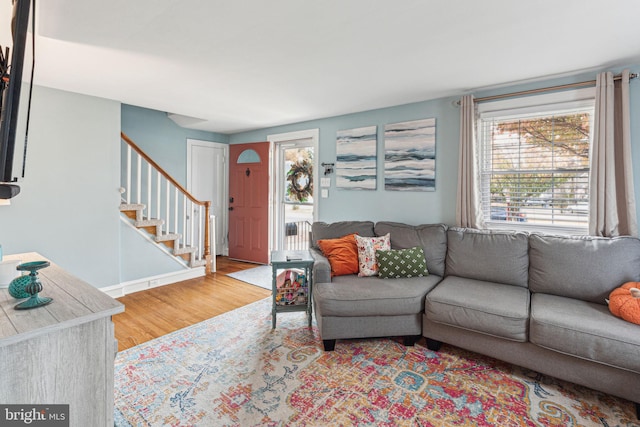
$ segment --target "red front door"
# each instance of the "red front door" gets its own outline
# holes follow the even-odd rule
[[[229,210],[229,257],[234,259],[264,264],[269,263],[268,222],[269,181],[269,142],[257,142],[259,143],[235,144],[230,145]]]

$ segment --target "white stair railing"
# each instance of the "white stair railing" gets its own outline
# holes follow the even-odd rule
[[[209,272],[211,267],[210,234],[210,201],[200,201],[194,197],[138,147],[134,142],[121,132],[124,154],[123,159],[125,163],[123,177],[124,199],[127,204],[144,205],[143,216],[143,221],[149,221],[149,225],[157,225],[156,240],[175,240],[174,249],[174,254],[179,254],[195,252],[191,259],[196,261],[195,265],[206,265]],[[179,237],[173,239],[177,233]]]

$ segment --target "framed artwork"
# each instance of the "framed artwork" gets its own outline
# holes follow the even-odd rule
[[[357,190],[375,190],[377,182],[377,126],[366,127],[337,131],[336,146],[337,159],[335,167],[336,173],[336,184],[337,188]]]
[[[418,120],[385,125],[385,145],[384,176],[385,190],[396,191],[435,191],[436,129],[436,118]]]

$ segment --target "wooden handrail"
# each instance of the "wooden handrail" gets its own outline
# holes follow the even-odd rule
[[[137,153],[157,170],[170,182],[182,192],[190,200],[194,203],[201,206],[205,206],[208,201],[201,201],[197,199],[192,195],[179,183],[172,177],[161,167],[154,161],[141,149],[123,132],[121,132],[121,138],[126,141],[128,145],[132,147]]]
[[[131,148],[154,168],[161,173],[164,178],[173,185],[191,201],[197,205],[205,207],[204,247],[204,251],[203,255],[207,261],[207,270],[208,268],[210,255],[210,237],[209,222],[210,210],[212,202],[210,201],[202,201],[198,200],[160,166],[153,160],[139,147],[123,132],[121,130],[121,137]]]

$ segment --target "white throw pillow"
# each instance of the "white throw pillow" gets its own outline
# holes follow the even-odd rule
[[[390,250],[390,235],[388,232],[386,235],[377,237],[363,237],[356,235],[355,236],[358,252],[359,271],[357,275],[361,277],[370,276],[378,275],[378,266],[375,252],[378,250]]]

